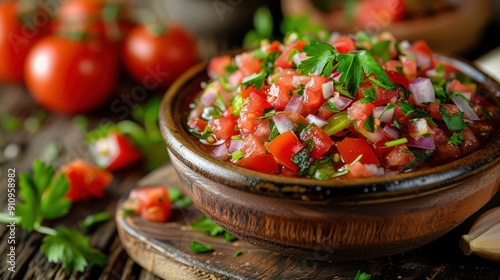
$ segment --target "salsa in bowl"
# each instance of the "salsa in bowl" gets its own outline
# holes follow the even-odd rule
[[[425,70],[419,65],[427,59],[414,60],[416,73],[425,73],[434,90],[440,87],[450,100],[440,103],[436,101],[443,97],[434,95],[434,102],[426,95],[415,97],[410,87],[425,90],[416,76],[412,81],[404,75],[404,61],[401,70],[396,63],[398,81],[392,80],[378,57],[366,51],[360,56],[370,56],[387,75],[389,83],[378,70],[367,74],[361,61],[362,80],[355,92],[346,97],[342,78],[335,74],[323,76],[324,66],[319,74],[298,75],[295,64],[305,63],[308,48],[304,45],[301,50],[283,56],[291,66],[289,100],[276,106],[280,91],[271,89],[285,74],[278,77],[260,74],[266,63],[260,60],[254,73],[245,73],[234,93],[219,90],[235,81],[229,77],[241,69],[238,65],[246,65],[244,57],[223,56],[215,59],[225,63],[202,64],[194,67],[173,84],[163,99],[160,110],[160,127],[174,167],[185,184],[184,190],[202,212],[224,228],[238,237],[271,250],[296,256],[313,257],[318,254],[325,255],[330,260],[349,260],[379,257],[410,250],[436,239],[458,225],[488,202],[498,190],[500,181],[500,135],[498,127],[499,84],[469,64],[456,59],[433,54],[426,58],[444,65]],[[462,84],[456,95],[462,99],[470,95],[468,105],[480,120],[471,120],[467,109],[461,109],[449,95],[449,86]],[[319,102],[305,112],[291,111],[292,98],[302,102],[302,108],[319,92]],[[349,156],[344,154],[342,145],[359,151],[360,141],[378,163],[366,162],[368,152]],[[340,60],[359,59],[359,50],[351,49],[343,54],[341,45],[334,48],[333,55],[350,54]],[[411,152],[412,158],[401,164],[387,165],[390,152],[399,154],[404,158]],[[324,117],[325,125],[317,124],[321,109],[331,103],[339,112],[330,111],[331,117]],[[320,149],[315,135],[321,129],[328,137],[329,148]],[[288,123],[288,129],[278,129],[278,135],[269,141],[272,132],[270,121]],[[285,49],[285,45],[270,43],[262,49],[274,47],[283,51],[275,55],[274,68]],[[457,153],[450,159],[441,158],[452,153],[435,152],[441,144]],[[295,157],[299,153],[306,154],[307,168],[302,169]],[[446,77],[435,89],[432,75]],[[364,114],[357,114],[357,108],[369,106],[372,110]],[[326,57],[333,53],[331,47],[315,43],[325,49]],[[399,134],[389,138],[386,127],[393,129]],[[475,131],[475,123],[486,126],[482,132]],[[356,48],[360,41],[356,37],[348,36]],[[336,99],[345,100],[348,104],[342,109]],[[252,157],[257,160],[243,164],[240,160]],[[267,121],[269,135],[260,131]],[[283,137],[284,141],[275,147],[272,142]],[[433,139],[434,150],[429,143],[412,144]],[[392,116],[392,122],[381,120],[387,114]],[[218,88],[214,97],[210,91],[215,84]],[[228,80],[218,80],[229,70]],[[339,68],[332,59],[332,72]],[[376,116],[375,107],[385,106]],[[285,144],[289,137],[295,145]],[[373,124],[365,125],[373,116]],[[470,151],[467,143],[475,143]],[[219,72],[217,77],[208,71]],[[452,137],[462,141],[453,143]],[[316,80],[325,81],[316,86]],[[239,114],[233,114],[239,105]],[[260,152],[254,156],[250,151]],[[360,71],[358,66],[351,71]],[[333,83],[333,94],[329,88]]]

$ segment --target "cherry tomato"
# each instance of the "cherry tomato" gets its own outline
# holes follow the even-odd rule
[[[110,171],[118,170],[135,162],[141,158],[141,154],[128,138],[119,132],[112,131],[106,136],[90,143],[90,152],[96,164],[100,167]]]
[[[148,221],[154,222],[158,222],[162,223],[166,221],[169,217],[171,213],[171,201],[170,201],[167,189],[165,186],[155,186],[149,187],[139,188],[135,189],[131,192],[130,197],[137,200],[137,207],[135,210],[136,213],[141,215],[142,218]]]
[[[167,28],[164,32],[153,33],[152,29],[142,25],[138,26],[133,29],[125,39],[123,53],[125,65],[128,71],[136,81],[143,84],[148,88],[166,88],[178,77],[184,72],[192,66],[197,63],[199,56],[196,42],[189,32],[179,25],[173,24]]]
[[[77,159],[61,167],[60,172],[63,172],[67,177],[69,181],[69,191],[66,196],[72,201],[83,200],[87,200],[92,196],[103,198],[104,196],[104,188],[110,184],[113,179],[113,175],[105,170],[102,170],[94,166],[79,159]]]
[[[24,80],[24,66],[26,57],[30,49],[36,41],[48,34],[50,30],[50,17],[41,11],[35,11],[22,15],[18,13],[18,7],[22,3],[15,1],[0,2],[0,81],[8,83],[14,83],[21,84]]]
[[[34,98],[39,104],[56,113],[71,114],[86,112],[97,107],[109,97],[115,87],[118,68],[118,63],[112,51],[107,45],[96,39],[80,41],[53,35],[42,39],[34,46],[28,55],[26,62],[25,75],[27,87]]]

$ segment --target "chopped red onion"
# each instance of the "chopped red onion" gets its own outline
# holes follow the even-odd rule
[[[299,52],[292,56],[292,62],[296,65],[302,64],[301,63],[301,62],[309,58],[305,52]]]
[[[201,103],[208,106],[209,105],[213,103],[217,97],[217,92],[215,88],[209,87],[203,92],[203,93],[200,98]]]
[[[414,97],[415,103],[418,105],[425,103],[434,102],[435,100],[435,96],[434,89],[432,83],[430,79],[426,78],[419,77],[410,83],[410,90],[412,93]]]
[[[326,100],[327,99],[334,94],[334,88],[333,81],[329,81],[327,82],[322,84],[322,90],[323,96]]]
[[[407,137],[408,141],[406,144],[408,146],[425,149],[431,149],[431,150],[435,149],[435,145],[434,140],[432,137],[426,137],[428,138],[422,137],[421,137],[417,140],[416,140],[412,137]]]
[[[373,109],[373,114],[375,118],[380,120],[381,122],[390,123],[392,122],[394,113],[394,108],[391,108],[386,110],[387,106],[378,106]]]
[[[330,75],[330,78],[338,82],[340,80],[341,72],[335,71]]]
[[[230,143],[228,150],[229,153],[232,153],[236,151],[241,149],[243,142],[243,140],[237,139],[233,139],[235,140],[231,140]]]
[[[414,51],[413,54],[414,54],[417,65],[425,68],[428,68],[432,66],[432,60],[430,56],[424,53],[416,51]]]
[[[291,85],[296,88],[300,85],[305,85],[309,82],[311,78],[309,76],[295,75],[292,78]]]
[[[349,98],[342,96],[337,92],[335,92],[334,96],[329,99],[329,100],[335,107],[336,108],[342,111],[343,110],[347,108],[352,102],[353,100]]]
[[[461,97],[454,95],[456,96],[452,96],[451,98],[458,108],[468,116],[470,120],[480,120],[480,119],[468,103],[468,102]]]
[[[215,148],[212,152],[212,155],[217,158],[221,160],[226,160],[229,158],[228,149],[225,143],[223,143]]]
[[[386,125],[387,126],[384,126],[383,130],[387,135],[393,139],[399,139],[400,135],[400,133],[397,129]]]
[[[293,122],[284,114],[278,114],[274,116],[273,115],[273,120],[275,123],[276,127],[278,130],[280,134],[285,132],[288,131],[293,131],[295,128]]]
[[[311,123],[315,123],[318,127],[322,127],[327,124],[327,121],[315,115],[311,114],[310,114],[305,118]]]
[[[295,113],[300,113],[302,110],[303,106],[303,102],[301,96],[297,95],[293,95],[290,99],[284,110],[285,111]]]
[[[377,177],[383,176],[385,175],[384,168],[382,167],[380,167],[376,164],[363,164],[365,168],[372,176]]]

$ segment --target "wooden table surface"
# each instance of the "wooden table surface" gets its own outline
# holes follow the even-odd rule
[[[117,235],[115,221],[111,219],[91,233],[91,245],[108,254],[109,259],[106,267],[89,266],[84,273],[76,273],[66,276],[61,266],[49,263],[40,251],[41,234],[35,233],[28,233],[16,228],[16,272],[12,273],[7,270],[7,239],[9,232],[5,225],[0,225],[0,279],[158,279],[154,275],[143,269],[130,258],[124,250]],[[487,261],[475,256],[464,257],[458,247],[458,238],[468,230],[474,219],[470,219],[442,238],[428,245],[413,251],[405,256],[395,256],[368,262],[373,271],[365,271],[373,275],[372,279],[488,279],[500,280],[500,264]],[[56,143],[61,149],[61,153],[55,164],[60,165],[76,158],[89,159],[88,151],[83,140],[84,132],[73,125],[71,117],[49,114],[42,127],[34,133],[24,132],[8,133],[0,130],[0,155],[9,143],[17,143],[16,147],[21,147],[21,154],[12,160],[5,161],[0,158],[0,211],[6,212],[7,202],[7,168],[16,168],[17,175],[29,169],[34,159],[42,157],[47,143]],[[146,171],[136,166],[116,173],[112,185],[106,189],[106,198],[75,203],[67,216],[51,223],[52,226],[63,224],[71,226],[90,214],[106,211],[113,216],[118,200],[133,184],[146,175]],[[22,119],[27,118],[39,108],[32,100],[26,89],[21,86],[0,85],[0,113],[7,112]],[[90,127],[94,127],[104,119],[119,120],[125,117],[124,111],[114,112],[108,103],[90,117]],[[327,279],[351,279],[358,268],[352,263],[337,263],[340,272],[343,266],[346,273]],[[129,81],[117,89],[118,95],[112,98],[127,108],[127,96],[131,91],[131,86]],[[500,204],[500,195],[497,195],[487,207]],[[413,272],[420,270],[427,273],[417,275]],[[477,58],[476,53],[467,58]]]

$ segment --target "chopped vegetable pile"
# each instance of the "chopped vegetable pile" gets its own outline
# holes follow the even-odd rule
[[[480,147],[497,130],[498,108],[477,93],[478,85],[447,61],[434,54],[425,42],[397,42],[392,34],[385,32],[373,37],[361,32],[351,36],[345,36],[334,33],[325,41],[308,43],[307,38],[293,33],[288,35],[283,42],[262,40],[260,48],[231,57],[227,55],[213,58],[208,65],[209,82],[202,84],[203,90],[199,98],[192,104],[187,123],[193,135],[205,144],[214,157],[250,169],[267,173],[325,180],[335,178],[364,178],[406,172],[456,159]]]

